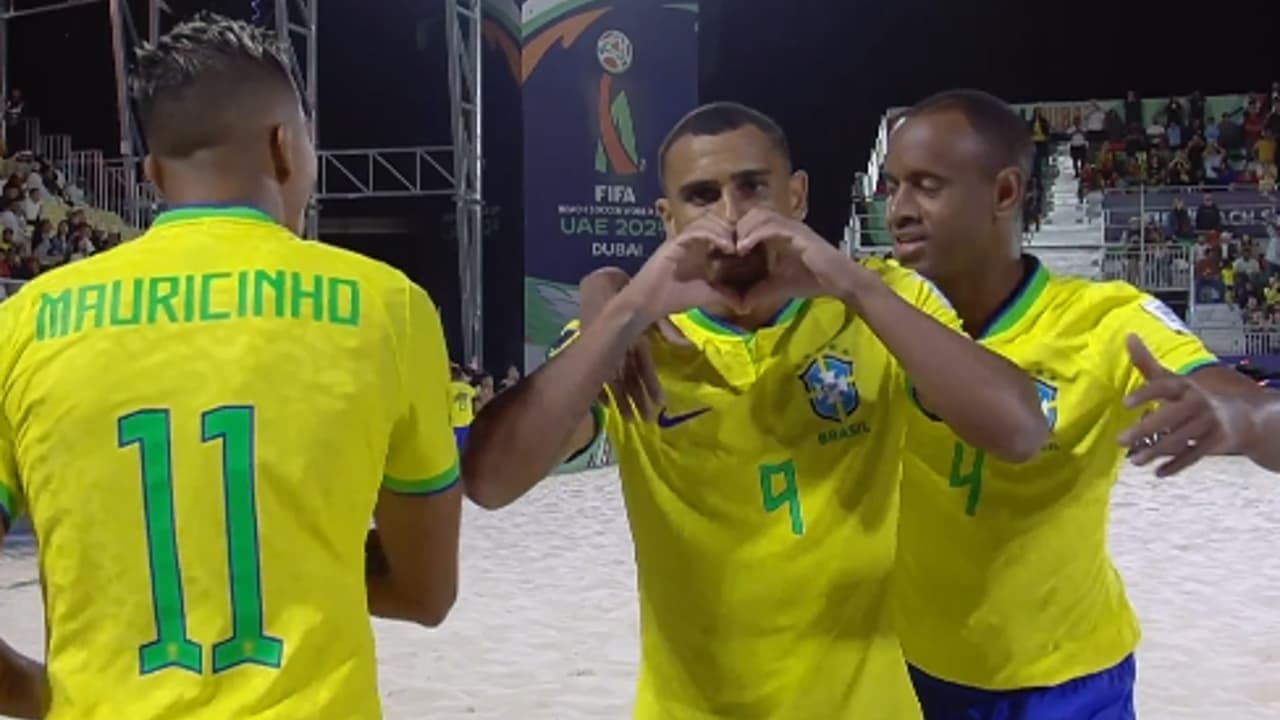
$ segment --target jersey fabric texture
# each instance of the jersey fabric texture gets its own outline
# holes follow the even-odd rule
[[[901,528],[894,601],[904,651],[910,663],[936,678],[968,686],[997,690],[1053,686],[1113,667],[1137,648],[1139,625],[1105,547],[1109,500],[1126,452],[1115,443],[1118,435],[1140,418],[1141,410],[1126,410],[1122,400],[1144,383],[1125,350],[1126,335],[1136,333],[1166,367],[1185,374],[1217,360],[1163,303],[1124,283],[1101,283],[1053,275],[1030,257],[1025,281],[979,339],[985,347],[1011,360],[1033,377],[1052,430],[1050,441],[1033,460],[1020,465],[1005,464],[961,443],[946,426],[923,417],[912,418],[904,472]]]
[[[36,535],[47,622],[47,665],[52,688],[51,718],[217,719],[378,718],[380,713],[364,576],[364,540],[380,488],[407,493],[437,493],[457,482],[457,455],[450,423],[447,357],[438,314],[426,294],[397,270],[333,247],[302,241],[260,212],[246,208],[212,207],[168,211],[138,240],[38,277],[0,307],[0,375],[4,389],[0,428],[0,500],[6,521],[28,511]]]
[[[670,317],[693,348],[654,343],[654,362],[668,402],[656,422],[623,422],[609,402],[598,416],[616,455],[635,548],[641,616],[642,658],[634,716],[643,720],[876,718],[882,720],[919,718],[919,710],[890,621],[888,580],[895,550],[903,438],[909,416],[916,412],[902,368],[860,318],[840,301],[823,298],[789,304],[770,325],[749,334],[696,310]],[[953,310],[929,283],[900,267],[869,260],[867,265],[908,302],[954,329],[960,326]],[[571,325],[561,343],[571,342],[577,329]]]

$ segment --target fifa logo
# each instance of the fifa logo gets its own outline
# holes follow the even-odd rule
[[[634,49],[630,38],[619,30],[608,30],[599,37],[596,48],[597,57],[603,71],[598,84],[597,115],[599,135],[595,157],[595,170],[600,173],[621,176],[637,174],[645,166],[638,152],[632,110],[626,91],[615,91],[615,79],[623,74],[631,67],[634,57]]]

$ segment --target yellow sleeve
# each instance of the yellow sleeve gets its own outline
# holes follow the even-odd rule
[[[957,332],[962,332],[962,322],[951,304],[934,284],[916,272],[893,265],[884,264],[880,270],[885,281],[897,294],[918,310]],[[894,364],[903,377],[902,385],[917,408],[934,422],[940,420],[923,406],[914,387],[895,359]]]
[[[447,351],[439,315],[427,294],[415,284],[409,283],[404,335],[401,352],[401,382],[404,403],[393,425],[383,484],[385,489],[406,494],[431,494],[448,489],[459,480],[458,456],[450,415],[451,403],[450,376]]]
[[[605,403],[597,401],[591,407],[594,430],[591,440],[565,460],[561,465],[567,465],[580,459],[598,448],[603,438],[605,429],[608,419],[608,411]],[[568,322],[562,330],[560,334],[547,351],[547,361],[552,360],[579,337],[581,330],[581,323],[577,318]]]
[[[1143,376],[1131,363],[1125,344],[1128,334],[1136,334],[1162,365],[1177,374],[1185,375],[1204,367],[1216,364],[1218,360],[1171,309],[1158,299],[1129,286],[1118,284],[1106,289],[1102,300],[1091,305],[1100,314],[1093,326],[1097,328],[1093,348],[1099,367],[1108,369],[1108,381],[1123,396],[1132,393],[1144,384]]]
[[[12,526],[12,523],[25,511],[25,499],[22,491],[17,462],[15,432],[6,410],[0,408],[0,520],[6,533]],[[0,304],[0,351],[8,355],[8,349],[12,344],[12,335],[16,330],[21,301],[16,299],[11,299]],[[0,364],[7,372],[10,362],[6,356]]]

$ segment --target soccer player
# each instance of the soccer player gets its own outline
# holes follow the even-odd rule
[[[457,447],[460,451],[466,440],[469,428],[474,418],[475,412],[476,389],[467,380],[463,370],[459,367],[452,367],[451,372],[451,381],[449,386],[451,402],[450,409],[450,416]]]
[[[1138,421],[1142,409],[1124,402],[1145,380],[1141,371],[1129,363],[1124,350],[1128,335],[1135,334],[1164,366],[1211,392],[1240,392],[1247,379],[1224,367],[1162,302],[1123,283],[1098,283],[1054,274],[1021,249],[1019,214],[1034,151],[1026,123],[1002,101],[977,91],[952,91],[929,98],[907,111],[890,135],[885,171],[889,194],[889,219],[898,260],[933,281],[956,307],[965,331],[984,346],[1009,358],[1034,377],[1053,436],[1032,461],[1014,466],[972,446],[946,425],[915,415],[908,430],[894,604],[903,647],[926,719],[960,718],[1026,720],[1131,719],[1138,624],[1106,550],[1107,503],[1126,451],[1115,442],[1123,430]],[[1215,418],[1207,417],[1201,430],[1213,433]]]
[[[484,507],[499,508],[519,498],[561,461],[586,450],[603,429],[616,451],[635,548],[640,598],[642,660],[635,709],[636,718],[916,718],[919,712],[887,614],[888,579],[894,553],[903,433],[909,415],[919,411],[911,396],[986,451],[1015,461],[1030,456],[1045,441],[1047,428],[1027,377],[953,330],[954,314],[930,285],[911,272],[878,262],[860,266],[805,226],[807,179],[792,169],[786,138],[773,120],[740,105],[716,104],[697,109],[673,128],[659,155],[665,197],[657,203],[668,237],[643,268],[581,331],[572,323],[553,360],[479,411],[462,458],[468,494]],[[623,355],[662,317],[681,329],[690,348],[654,341],[652,359],[667,400],[655,422],[622,422],[617,400],[593,403]]]
[[[317,169],[302,104],[282,48],[264,32],[242,23],[206,16],[182,24],[139,54],[135,87],[149,151],[145,169],[171,208],[138,240],[42,275],[0,306],[0,378],[6,390],[0,420],[0,506],[6,523],[26,511],[34,527],[45,604],[49,718],[213,719],[379,717],[370,613],[434,626],[443,619],[455,598],[461,489],[449,414],[447,357],[437,312],[425,293],[398,272],[377,262],[296,237]],[[38,676],[15,687],[10,662],[0,669],[9,710],[38,694]],[[366,539],[372,516],[378,529],[369,539],[371,573],[366,577]]]

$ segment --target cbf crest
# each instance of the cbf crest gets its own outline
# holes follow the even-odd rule
[[[1058,417],[1057,400],[1058,402],[1058,391],[1056,387],[1040,380],[1036,380],[1035,384],[1040,403],[1041,409],[1047,421],[1050,430],[1055,429]]]
[[[842,422],[852,416],[859,406],[860,398],[854,379],[854,367],[851,361],[833,355],[825,354],[811,360],[799,377],[806,389],[811,407],[818,417],[835,422]]]

